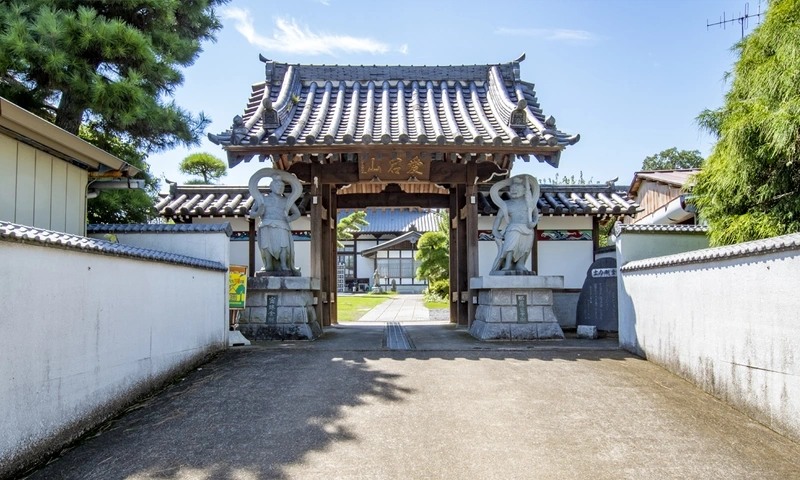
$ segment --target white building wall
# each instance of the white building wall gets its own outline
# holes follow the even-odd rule
[[[800,270],[799,235],[790,250],[757,252],[745,257],[727,257],[723,254],[731,248],[699,250],[690,254],[654,258],[632,263],[621,270],[619,280],[619,337],[621,346],[683,377],[774,430],[798,441],[800,436],[800,318],[797,314],[800,309]],[[687,258],[686,264],[629,271],[630,268],[676,257]],[[618,247],[622,258],[629,239],[639,234],[622,234]],[[703,257],[698,261],[688,260],[688,256]]]
[[[295,266],[301,268],[301,274],[305,276],[309,276],[311,271],[310,264],[310,241],[299,240],[294,242],[295,252]],[[230,263],[234,265],[249,266],[249,241],[230,240]],[[249,227],[247,219],[242,217],[234,218],[205,218],[199,217],[192,220],[192,224],[215,224],[229,222],[234,232],[248,232]],[[306,231],[310,230],[310,221],[308,217],[301,217],[290,225],[293,231]],[[256,249],[255,262],[256,271],[261,270],[264,266],[259,252]]]
[[[4,221],[78,235],[84,235],[86,231],[86,187],[88,180],[88,173],[84,170],[8,136],[0,134],[0,221]]]
[[[127,403],[208,354],[225,347],[227,327],[227,291],[220,286],[228,280],[225,272],[4,241],[0,246],[0,303],[3,307],[0,345],[0,475],[29,458],[38,458],[71,440]]]

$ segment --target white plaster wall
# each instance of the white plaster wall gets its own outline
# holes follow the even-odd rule
[[[489,275],[497,254],[498,250],[496,242],[492,241],[478,241],[479,261],[479,276],[485,276]],[[529,265],[532,260],[529,259]]]
[[[708,238],[705,234],[674,232],[653,233],[633,232],[623,232],[616,240],[618,266],[623,266],[629,262],[637,260],[680,253],[702,249],[709,246]]]
[[[586,271],[592,263],[594,258],[593,241],[539,241],[538,246],[538,260],[539,268],[537,274],[542,276],[559,275],[564,275],[564,288],[582,288],[586,275]]]
[[[311,271],[310,264],[310,241],[295,241],[295,266],[301,268],[301,274],[305,276],[309,276]],[[248,266],[249,264],[249,241],[230,241],[230,264]],[[247,232],[249,228],[248,219],[241,217],[235,218],[193,218],[193,224],[214,224],[230,222],[233,231],[242,231]],[[308,217],[301,217],[290,225],[293,231],[310,231],[310,221]],[[256,271],[263,269],[263,263],[261,259],[260,253],[256,250],[255,261]]]
[[[171,370],[183,366],[225,346],[227,327],[227,292],[219,287],[228,280],[223,272],[31,245],[3,242],[0,246],[0,303],[2,307],[0,346],[0,475],[4,465],[25,454],[41,454],[48,442],[69,441],[87,427],[164,378]]]
[[[171,233],[167,232],[159,233],[149,233],[123,233],[115,234],[119,243],[155,250],[183,255],[191,257],[215,261],[227,266],[230,262],[229,237],[223,232],[207,233]],[[92,238],[104,239],[104,234],[90,234]]]
[[[537,228],[540,230],[570,229],[577,230],[592,230],[593,227],[592,216],[566,216],[540,216]]]
[[[684,266],[621,272],[619,279],[619,336],[621,346],[646,358],[683,377],[771,428],[795,440],[800,440],[800,320],[797,314],[800,308],[800,256],[796,250],[746,258],[730,259]]]

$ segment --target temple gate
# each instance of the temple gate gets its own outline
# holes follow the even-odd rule
[[[470,278],[478,276],[478,205],[485,200],[478,189],[507,177],[516,158],[529,162],[531,157],[557,168],[562,150],[580,139],[557,130],[553,116],[544,116],[531,84],[520,80],[519,66],[525,55],[512,62],[493,65],[439,66],[377,66],[291,65],[260,58],[265,64],[265,80],[254,85],[243,115],[235,117],[231,129],[208,138],[226,150],[230,168],[255,159],[271,161],[274,168],[294,174],[305,186],[306,192],[297,204],[311,216],[311,277],[321,279],[316,311],[322,327],[337,323],[336,312],[336,232],[337,210],[376,207],[416,207],[449,210],[450,227],[450,320],[467,327],[475,317],[474,293],[469,288]],[[251,271],[254,233],[251,222]]]

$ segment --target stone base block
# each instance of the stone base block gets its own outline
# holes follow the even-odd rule
[[[251,345],[251,342],[244,337],[241,332],[237,330],[233,330],[228,332],[228,346],[242,346]]]
[[[561,329],[557,323],[525,323],[521,324],[501,323],[489,323],[482,321],[474,321],[469,331],[472,336],[480,340],[495,340],[518,341],[545,340],[560,340],[564,339],[564,335]]]
[[[317,320],[314,305],[314,297],[319,294],[320,284],[319,279],[307,277],[285,277],[263,276],[248,279],[246,306],[239,317],[240,331],[251,340],[312,340],[322,335],[322,329]]]
[[[588,339],[598,339],[598,331],[596,326],[582,325],[577,325],[577,338]]]
[[[323,331],[317,322],[313,322],[305,325],[281,324],[256,324],[240,325],[239,330],[247,337],[253,340],[313,340],[322,335]]]
[[[563,288],[563,276],[487,276],[470,279],[470,286],[476,293],[478,304],[470,331],[473,336],[481,340],[508,340],[515,341],[565,339],[553,310],[553,288]]]

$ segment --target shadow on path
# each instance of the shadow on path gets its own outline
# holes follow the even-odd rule
[[[534,345],[532,349],[504,350],[502,345],[479,343],[484,349],[446,348],[430,339],[431,350],[391,351],[380,349],[381,325],[332,328],[323,340],[309,343],[273,342],[227,351],[167,390],[106,425],[96,437],[87,440],[30,477],[36,479],[215,479],[248,480],[267,478],[610,478],[800,478],[800,446],[756,423],[663,369],[618,349],[592,350]],[[431,331],[417,330],[418,338],[435,336]]]

